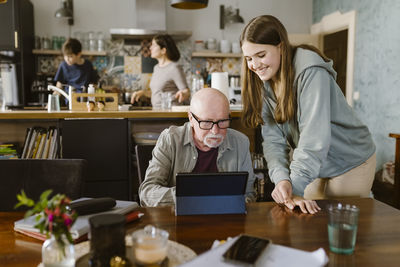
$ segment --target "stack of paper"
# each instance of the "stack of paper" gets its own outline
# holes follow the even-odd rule
[[[325,266],[328,261],[328,258],[324,250],[321,248],[315,251],[311,252],[304,251],[284,246],[274,244],[270,244],[261,255],[259,260],[257,262],[256,267],[259,266],[278,267],[285,266],[308,267],[320,267]],[[238,266],[231,263],[224,261],[223,255],[228,248],[233,244],[237,237],[236,237],[229,240],[225,243],[214,248],[213,248],[197,257],[191,261],[180,266],[183,267],[202,267],[206,266],[221,267],[225,267]]]

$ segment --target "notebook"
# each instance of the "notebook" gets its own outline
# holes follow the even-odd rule
[[[222,172],[218,173],[176,173],[176,196],[175,215],[210,214],[241,214],[246,213],[245,198],[246,187],[248,176],[248,172]]]

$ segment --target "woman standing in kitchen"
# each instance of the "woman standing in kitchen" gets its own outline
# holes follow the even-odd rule
[[[293,46],[289,43],[286,29],[278,19],[269,15],[264,15],[252,19],[243,30],[240,39],[244,59],[242,77],[243,86],[242,91],[243,113],[242,119],[247,126],[254,127],[261,124],[263,140],[263,151],[268,164],[269,174],[275,185],[272,196],[275,201],[292,209],[298,205],[303,212],[316,213],[320,208],[313,199],[343,197],[368,197],[372,186],[376,163],[375,146],[368,129],[357,117],[354,111],[347,103],[345,98],[336,82],[336,73],[332,67],[333,63],[314,47],[306,45]]]
[[[166,34],[164,35],[157,35],[152,39],[152,43],[150,49],[151,57],[157,60],[158,64],[154,66],[152,77],[150,83],[150,90],[141,90],[134,92],[131,98],[131,102],[132,104],[139,100],[141,96],[151,97],[152,106],[156,108],[161,106],[162,93],[167,92],[171,92],[175,101],[182,103],[190,98],[190,91],[187,84],[185,75],[181,67],[177,62],[180,57],[180,53],[174,41],[171,36]]]

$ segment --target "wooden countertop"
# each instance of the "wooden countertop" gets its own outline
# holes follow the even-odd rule
[[[19,111],[8,111],[0,112],[0,119],[54,119],[77,118],[128,118],[139,119],[162,118],[187,118],[187,111],[144,110],[122,111],[101,111],[103,112],[95,111],[90,112],[84,111],[68,111],[48,112],[44,110],[37,111],[29,110],[23,110]],[[241,117],[241,111],[232,111],[231,114],[232,117]]]

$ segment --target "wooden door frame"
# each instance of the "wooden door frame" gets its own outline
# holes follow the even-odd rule
[[[338,11],[328,15],[324,16],[319,23],[313,24],[311,27],[311,34],[317,34],[321,36],[321,45],[323,48],[323,35],[329,34],[343,30],[348,30],[347,52],[346,69],[346,99],[349,105],[353,107],[353,99],[354,67],[354,58],[355,36],[355,31],[356,13],[354,10],[343,14]]]

